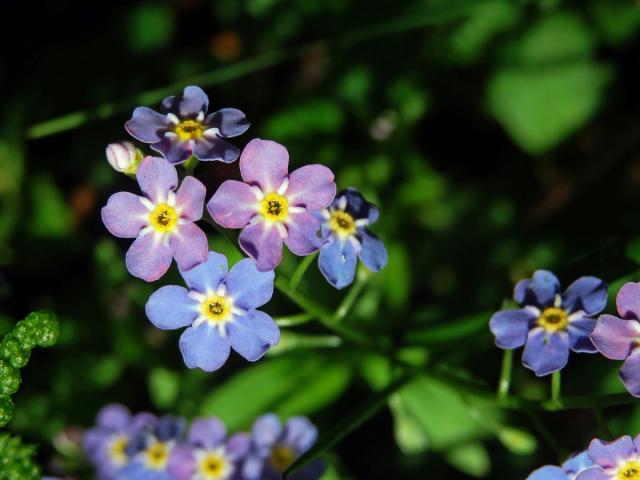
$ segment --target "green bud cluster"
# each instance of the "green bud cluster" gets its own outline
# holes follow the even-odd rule
[[[6,433],[0,435],[0,480],[36,480],[41,478],[39,469],[34,460],[35,452],[35,447],[22,444],[18,437],[11,437]]]
[[[9,397],[17,391],[21,382],[20,368],[24,367],[28,362],[32,349],[37,346],[46,347],[54,345],[59,335],[59,326],[55,314],[45,311],[39,311],[30,314],[16,325],[13,330],[0,341],[0,427],[5,426],[12,417],[13,409],[13,403]]]

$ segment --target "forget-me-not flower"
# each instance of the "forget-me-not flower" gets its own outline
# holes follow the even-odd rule
[[[633,439],[629,436],[624,436],[612,442],[604,442],[598,439],[592,440],[587,451],[589,456],[596,465],[581,472],[576,478],[576,480],[640,480],[640,435]]]
[[[580,473],[590,467],[594,466],[594,463],[588,455],[588,452],[585,451],[566,460],[561,467],[548,465],[540,468],[531,473],[526,480],[575,480]]]

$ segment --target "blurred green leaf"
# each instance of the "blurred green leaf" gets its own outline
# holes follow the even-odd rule
[[[484,477],[488,475],[491,467],[491,462],[487,450],[481,442],[470,442],[455,447],[451,449],[446,453],[445,457],[449,463],[457,469],[473,477]]]
[[[592,9],[593,15],[600,32],[606,41],[613,45],[620,45],[631,39],[640,26],[640,5],[638,2],[623,0],[601,0],[594,2]]]
[[[39,175],[32,178],[30,186],[31,205],[31,214],[29,218],[30,222],[29,224],[31,232],[37,236],[49,238],[59,238],[68,235],[72,227],[72,220],[69,208],[59,188],[49,176]]]
[[[537,445],[537,439],[531,434],[523,430],[510,427],[506,427],[499,431],[498,436],[499,439],[504,446],[512,452],[519,455],[530,455],[535,452]]]
[[[175,372],[164,368],[158,367],[152,370],[148,379],[148,386],[151,397],[157,408],[162,409],[168,409],[173,405],[178,397],[180,384],[179,375]]]
[[[159,49],[165,46],[171,41],[175,27],[174,22],[174,16],[170,4],[166,2],[144,2],[136,5],[130,10],[126,25],[127,40],[127,44],[131,51],[141,54],[151,52]]]
[[[324,134],[333,134],[342,128],[343,120],[343,113],[337,104],[329,100],[323,99],[315,99],[288,109],[274,115],[266,122],[263,130],[266,137],[283,141],[300,138],[306,138]]]

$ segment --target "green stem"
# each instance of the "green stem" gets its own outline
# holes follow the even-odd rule
[[[367,275],[357,274],[355,282],[336,310],[333,317],[334,322],[339,322],[345,318],[351,310],[363,289],[369,276]]]
[[[297,267],[289,282],[290,287],[295,290],[299,285],[304,275],[309,267],[313,262],[317,256],[317,252],[306,256],[300,262]]]
[[[283,316],[274,318],[275,323],[280,327],[291,327],[296,326],[307,323],[314,318],[312,314],[306,313],[303,313],[295,315],[287,316]]]
[[[552,373],[551,382],[551,401],[554,403],[560,403],[561,395],[561,371],[557,371]]]
[[[508,398],[509,392],[512,374],[513,356],[513,350],[504,350],[503,356],[500,379],[498,389],[498,398]]]
[[[613,440],[614,438],[609,428],[603,413],[603,409],[600,407],[594,407],[593,410],[596,421],[603,435],[606,440]]]

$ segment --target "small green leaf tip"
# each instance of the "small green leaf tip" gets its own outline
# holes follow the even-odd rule
[[[28,445],[24,445],[18,437],[11,437],[7,434],[0,434],[0,480],[36,480],[41,478],[39,469],[34,460],[36,451],[35,447]]]

